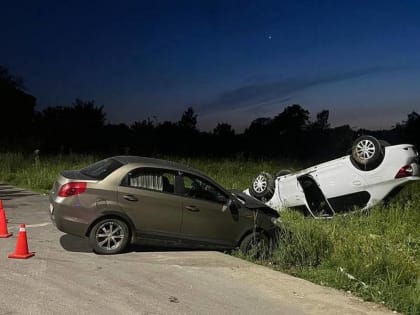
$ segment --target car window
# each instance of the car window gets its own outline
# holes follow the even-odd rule
[[[161,192],[174,193],[175,181],[175,174],[171,173],[171,172],[159,169],[141,168],[142,169],[137,169],[128,173],[124,179],[122,185],[130,187],[143,189],[157,191]]]
[[[89,177],[100,180],[104,179],[106,177],[117,169],[121,167],[123,164],[115,159],[109,158],[110,159],[105,159],[97,162],[88,166],[87,167],[80,170],[81,173]]]
[[[225,204],[228,200],[228,197],[219,189],[210,183],[205,180],[198,177],[187,175],[183,175],[184,191],[184,195],[191,198],[202,199],[209,201]]]

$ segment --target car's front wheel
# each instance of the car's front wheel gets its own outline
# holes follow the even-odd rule
[[[370,136],[361,136],[355,140],[353,144],[351,157],[360,169],[365,170],[370,170],[378,166],[382,160],[384,155],[384,150],[382,145],[380,141],[374,137]]]
[[[256,231],[245,236],[240,244],[239,248],[241,252],[253,258],[263,258],[268,256],[271,251],[271,247],[270,240],[263,232]]]
[[[275,187],[275,183],[273,178],[270,173],[263,172],[259,174],[253,179],[252,184],[249,190],[251,195],[254,197],[263,201],[267,201],[271,199],[274,194]]]
[[[93,249],[93,251],[99,254],[114,254],[121,253],[127,246],[129,242],[130,236],[129,228],[125,222],[119,219],[113,218],[106,218],[96,223],[91,230],[89,236],[90,243]]]

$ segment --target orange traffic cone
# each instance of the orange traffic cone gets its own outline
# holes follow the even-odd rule
[[[15,252],[8,255],[8,258],[12,258],[25,259],[29,258],[35,255],[35,253],[31,252],[29,252],[26,233],[26,229],[25,224],[21,224],[20,227],[17,241],[16,245]]]
[[[13,235],[13,234],[8,232],[6,215],[3,206],[2,200],[0,198],[0,238],[7,238]]]

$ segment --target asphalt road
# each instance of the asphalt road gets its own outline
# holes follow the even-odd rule
[[[393,314],[380,305],[363,302],[350,294],[321,286],[217,252],[199,251],[162,251],[135,247],[128,253],[112,256],[102,256],[92,253],[85,240],[61,233],[51,224],[48,213],[49,205],[47,197],[0,183],[0,195],[7,213],[9,232],[15,233],[12,237],[0,240],[0,314],[186,314],[373,314]],[[30,251],[36,252],[35,256],[26,260],[8,259],[7,255],[14,251],[20,222],[26,224]]]

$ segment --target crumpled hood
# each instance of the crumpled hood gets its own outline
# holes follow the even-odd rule
[[[268,215],[278,218],[279,217],[279,213],[274,209],[268,206],[267,205],[251,196],[248,195],[240,191],[236,190],[231,190],[231,193],[238,199],[243,202],[245,207],[251,210],[260,210]]]

